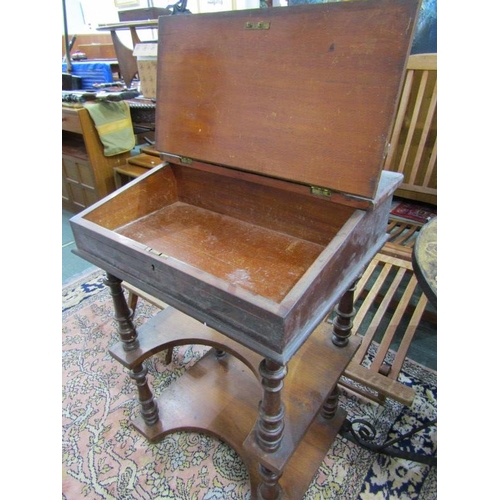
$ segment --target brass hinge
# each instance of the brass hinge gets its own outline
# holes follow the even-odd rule
[[[162,252],[160,252],[150,247],[148,247],[147,246],[146,251],[151,253],[154,255],[161,257],[168,257],[168,255]]]
[[[245,25],[245,29],[248,30],[266,30],[270,29],[270,22],[267,22],[259,21],[257,22],[246,22]]]
[[[313,194],[319,196],[331,198],[332,192],[330,189],[314,186],[310,186],[311,192]]]
[[[180,163],[189,165],[193,163],[193,160],[190,158],[172,154],[168,153],[161,152],[160,157],[163,161],[168,161],[173,158],[177,159]]]

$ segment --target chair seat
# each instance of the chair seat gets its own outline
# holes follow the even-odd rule
[[[414,390],[397,380],[412,341],[424,317],[434,322],[436,317],[427,310],[428,300],[420,288],[412,268],[411,260],[395,257],[384,253],[404,255],[408,250],[411,259],[411,248],[389,243],[373,259],[358,282],[354,297],[356,312],[353,322],[353,333],[362,337],[361,346],[345,371],[342,385],[375,401],[383,403],[388,397],[410,407],[415,395]],[[348,380],[356,382],[353,386]]]

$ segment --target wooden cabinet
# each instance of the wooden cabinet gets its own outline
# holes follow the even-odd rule
[[[84,108],[70,108],[62,107],[62,202],[63,208],[76,213],[89,206],[109,194],[115,189],[114,176],[114,167],[124,164],[130,155],[129,152],[110,157],[104,156],[103,147],[88,111]]]

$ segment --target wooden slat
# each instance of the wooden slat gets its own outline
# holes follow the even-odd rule
[[[392,231],[391,229],[390,235],[391,241],[393,241],[399,237],[407,228],[407,224],[406,224],[402,222],[394,225]]]
[[[413,140],[423,99],[428,76],[428,72],[423,72],[417,95],[415,104],[413,109],[411,112],[411,118],[408,130],[408,134],[405,143],[402,156],[400,160],[401,164],[398,168],[399,172],[401,168],[401,165],[405,165]],[[409,176],[408,184],[414,184],[416,172],[412,169]]]
[[[416,174],[418,172],[425,146],[427,142],[433,119],[437,103],[437,86],[435,83],[433,90],[430,104],[426,116],[420,139],[414,161],[412,167],[413,177],[411,178],[410,183],[414,183]],[[429,71],[424,71],[425,79],[423,78],[421,82],[421,86],[426,86],[429,74]],[[427,187],[428,182],[422,184]],[[423,92],[425,92],[426,88],[423,88]]]
[[[436,193],[436,189],[434,188],[428,188],[412,184],[405,183],[403,182],[400,186],[399,190],[407,189],[409,191],[416,193],[432,194],[435,195]]]
[[[356,388],[343,382],[340,384],[354,392],[359,393],[377,402],[381,402],[381,395],[389,397],[407,406],[411,406],[415,396],[415,390],[391,379],[381,374],[368,370],[363,366],[351,363],[347,368],[344,374],[348,378],[361,384],[375,392],[373,394],[362,387]]]
[[[379,325],[383,318],[386,312],[390,302],[400,283],[406,271],[399,269],[397,274],[390,286],[388,290],[384,295],[382,300],[367,329],[363,336],[363,355],[361,356],[359,350],[355,357],[354,361],[361,363],[373,340],[377,332]],[[387,269],[387,275],[390,271],[392,266],[386,265],[384,269]],[[379,284],[382,286],[387,281],[384,279],[383,283]],[[377,372],[379,367],[378,366],[376,370]]]
[[[389,233],[389,241],[394,244],[397,244],[403,246],[413,246],[411,241],[419,230],[421,226],[420,224],[416,224],[410,223],[400,222],[398,228],[390,232]]]
[[[428,302],[424,294],[422,294],[419,300],[417,307],[414,312],[399,348],[398,353],[392,365],[392,370],[389,376],[395,379],[401,370],[405,358],[411,342],[421,319],[426,306]]]
[[[404,293],[392,318],[386,330],[378,351],[372,363],[373,369],[379,371],[382,364],[385,361],[386,355],[390,347],[400,323],[403,318],[406,309],[410,301],[415,290],[416,280],[412,280],[406,288]]]
[[[379,294],[382,287],[391,269],[389,265],[384,265],[382,268],[380,273],[375,282],[372,286],[362,305],[357,312],[357,313],[353,322],[353,330],[357,331],[367,313],[375,299]],[[368,331],[366,336],[364,336],[363,341],[352,362],[360,363],[362,362],[367,352],[373,336],[373,333],[371,337]]]
[[[395,169],[393,165],[392,166],[394,154],[395,153],[404,121],[406,112],[408,105],[413,82],[414,72],[408,69],[399,105],[391,139],[391,147],[385,162],[384,169],[388,169],[402,173],[402,162]]]
[[[437,70],[437,55],[434,53],[428,53],[424,54],[412,54],[408,59],[407,68],[411,70]]]
[[[383,247],[380,252],[381,253],[392,257],[410,261],[412,256],[412,250],[413,242],[410,242],[410,246],[403,246],[398,244],[394,244],[391,242],[387,242]]]
[[[362,338],[361,346],[344,373],[345,377],[362,385],[353,386],[348,383],[344,384],[348,389],[380,403],[387,397],[411,406],[415,394],[413,389],[406,387],[397,380],[413,338],[425,312],[428,301],[420,289],[411,264],[411,249],[397,245],[388,243],[383,248],[390,247],[406,252],[407,259],[395,258],[381,252],[376,255],[358,282],[354,299],[358,310],[353,321],[353,331]],[[363,364],[371,345],[377,348],[370,366],[366,368]],[[402,334],[397,351],[390,350],[394,340]],[[376,307],[368,326],[364,325],[367,314],[372,311]],[[389,351],[393,357],[392,363],[387,362]],[[405,324],[404,331],[401,331],[401,324]],[[381,340],[376,343],[375,339],[381,336]],[[388,321],[383,331],[382,324]],[[416,307],[411,303],[417,299]],[[409,280],[405,279],[410,275]]]
[[[433,148],[428,162],[426,166],[425,171],[424,186],[428,186],[431,178],[434,173],[434,170],[436,166],[437,158],[437,137],[434,142]]]

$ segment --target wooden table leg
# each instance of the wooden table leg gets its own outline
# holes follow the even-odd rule
[[[109,288],[113,302],[115,314],[115,319],[118,325],[118,330],[124,351],[130,352],[136,350],[139,346],[139,342],[137,332],[133,320],[132,320],[134,313],[129,307],[126,300],[123,288],[121,285],[122,280],[107,272],[104,282]],[[134,381],[137,387],[138,393],[138,398],[141,408],[141,413],[145,422],[149,425],[155,424],[159,418],[159,413],[157,404],[153,394],[147,382],[147,369],[142,362],[129,371],[129,375]]]
[[[147,382],[147,378],[148,370],[142,362],[141,364],[129,371],[129,375],[136,384],[138,392],[138,399],[141,407],[140,412],[146,424],[152,426],[159,420],[159,412],[156,400]]]
[[[134,324],[132,320],[134,314],[129,307],[125,298],[124,291],[121,285],[122,281],[110,273],[106,273],[106,277],[104,280],[104,284],[109,287],[113,303],[115,313],[114,317],[118,324],[118,331],[123,347],[125,351],[133,351],[138,347],[139,343],[137,337],[137,332]]]
[[[321,415],[326,419],[332,419],[335,415],[337,411],[338,407],[340,393],[338,385],[335,386],[326,400],[323,405],[321,411]]]
[[[259,371],[262,378],[262,386],[264,391],[263,398],[259,406],[259,412],[257,432],[257,441],[261,449],[266,452],[275,452],[279,447],[282,439],[284,426],[284,407],[281,400],[281,391],[283,387],[283,379],[286,374],[286,367],[271,360],[266,358],[261,363],[259,367]]]
[[[281,500],[283,497],[283,493],[278,483],[279,478],[278,474],[275,473],[265,467],[261,464],[259,464],[259,471],[262,481],[259,486],[257,492],[258,500]]]
[[[354,294],[359,277],[348,290],[344,294],[341,298],[340,301],[334,309],[336,316],[333,321],[332,343],[340,347],[346,346],[351,335],[353,324],[352,318],[356,315],[356,310],[354,307]]]
[[[262,377],[263,398],[259,405],[259,414],[257,424],[257,443],[262,450],[267,453],[272,453],[279,449],[283,437],[285,409],[281,397],[281,392],[283,388],[283,381],[287,370],[285,366],[266,358],[262,360],[259,366],[259,372]],[[280,476],[259,463],[259,471],[262,481],[258,488],[259,499],[266,500],[278,500],[282,498],[282,491],[278,481]]]

